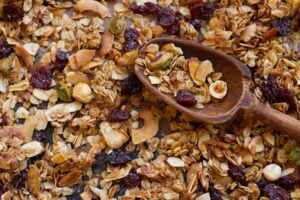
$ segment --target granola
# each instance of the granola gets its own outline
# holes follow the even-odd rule
[[[299,45],[299,0],[242,1],[238,0],[203,1],[195,0],[120,0],[116,1],[76,0],[1,0],[0,5],[0,198],[5,200],[12,199],[165,199],[300,199],[299,176],[300,144],[282,133],[278,133],[258,119],[238,118],[226,127],[219,127],[198,122],[166,105],[144,88],[132,71],[141,46],[151,39],[168,35],[174,35],[182,39],[193,40],[222,51],[240,60],[250,68],[253,76],[253,93],[263,102],[280,111],[299,119],[300,90]],[[173,74],[173,78],[183,81],[186,74],[191,80],[186,83],[191,87],[206,81],[207,86],[196,92],[202,96],[195,99],[205,104],[213,98],[223,98],[222,94],[214,93],[221,79],[221,74],[213,71],[208,61],[200,61],[209,67],[199,75],[189,74],[194,68]],[[172,54],[172,65],[187,67],[187,61],[180,50],[170,45],[163,50]],[[158,78],[152,74],[148,79],[157,84],[170,80]],[[147,48],[149,54],[157,52],[159,48],[153,44]],[[168,86],[163,86],[162,91],[176,91]],[[196,60],[188,59],[190,63]]]

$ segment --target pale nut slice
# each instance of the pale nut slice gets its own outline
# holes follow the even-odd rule
[[[281,167],[278,164],[272,163],[264,167],[263,172],[264,177],[269,181],[275,181],[279,179],[281,177],[282,171]]]
[[[94,12],[98,14],[103,18],[109,17],[110,13],[109,14],[109,9],[99,2],[94,0],[79,0],[75,6],[75,9],[79,12],[81,13],[86,11],[90,11]]]
[[[40,142],[36,141],[32,141],[32,142],[27,143],[21,146],[21,149],[26,157],[33,157],[37,155],[38,155],[44,151],[44,147],[43,146]]]
[[[139,113],[139,117],[144,120],[144,124],[142,128],[136,129],[132,129],[131,132],[132,140],[133,144],[138,144],[142,143],[155,136],[157,133],[159,129],[159,118],[154,116],[152,112],[149,110],[144,110]]]
[[[167,163],[171,166],[176,168],[180,167],[184,167],[185,165],[185,164],[180,158],[176,157],[170,157],[168,158],[167,159]]]
[[[37,43],[27,43],[23,45],[23,46],[27,51],[30,55],[35,56],[38,51],[40,47],[41,46]]]
[[[209,89],[210,95],[213,97],[217,99],[221,99],[225,97],[227,93],[227,83],[223,81],[219,80],[217,81],[213,82],[215,83],[210,84]]]
[[[99,51],[99,56],[104,56],[110,52],[113,46],[114,40],[114,36],[112,34],[108,33],[103,33],[101,37],[101,45]]]
[[[117,130],[113,129],[109,122],[103,121],[100,125],[100,130],[104,137],[106,143],[110,148],[115,149],[119,148],[128,141],[129,137],[126,132],[121,130]]]
[[[205,82],[208,75],[214,71],[212,63],[208,60],[206,60],[202,62],[199,61],[198,58],[193,57],[189,59],[187,63],[190,76],[195,84],[200,85],[201,85]]]
[[[71,68],[74,69],[79,69],[83,67],[92,61],[95,55],[96,51],[94,50],[83,49],[78,51],[77,50],[76,54],[71,55],[68,59],[69,59],[69,63]]]
[[[176,47],[174,43],[167,43],[169,44],[164,44],[166,45],[162,46],[161,51],[169,52],[173,54],[174,55],[183,55],[183,52],[181,48],[177,47]]]

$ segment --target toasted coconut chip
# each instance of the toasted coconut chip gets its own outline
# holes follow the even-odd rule
[[[26,66],[30,68],[30,70],[33,66],[34,60],[35,60],[33,56],[31,55],[30,54],[24,47],[20,46],[17,45],[15,48],[15,53],[22,59]]]
[[[30,165],[29,168],[27,175],[27,182],[29,190],[35,197],[37,197],[40,191],[41,185],[41,180],[40,173],[38,169],[35,165]]]
[[[93,59],[95,55],[95,50],[90,50],[85,49],[77,51],[77,53],[70,56],[69,59],[69,63],[71,68],[74,69],[79,69],[90,63]]]
[[[71,83],[72,85],[76,85],[78,83],[88,83],[90,82],[86,74],[79,72],[70,72],[66,73],[66,81],[67,83]]]
[[[64,176],[58,181],[58,185],[61,187],[69,186],[67,187],[69,187],[74,185],[80,181],[80,176],[81,178],[82,174],[81,170],[74,170],[70,172]]]
[[[44,147],[43,146],[40,142],[36,141],[32,141],[32,142],[27,143],[21,146],[21,149],[26,157],[33,157],[37,155],[38,155],[44,151]]]
[[[75,7],[75,9],[79,12],[91,11],[96,13],[100,15],[102,17],[100,18],[105,18],[109,16],[110,16],[110,14],[109,9],[99,2],[98,1],[90,0],[82,0],[78,1]]]
[[[101,44],[99,52],[99,56],[104,56],[110,52],[113,46],[114,40],[114,36],[112,34],[108,33],[103,33],[101,39]]]
[[[144,121],[144,125],[142,128],[138,129],[132,129],[131,132],[132,140],[133,144],[139,144],[148,140],[156,135],[159,129],[159,118],[154,116],[152,112],[149,110],[143,110],[145,111],[141,111],[139,115],[141,119],[145,120]]]
[[[129,164],[128,163],[125,167],[121,168],[116,168],[111,171],[113,172],[106,172],[102,174],[103,179],[107,182],[120,179],[123,178],[128,175],[130,171],[132,168],[133,167]]]
[[[81,103],[77,102],[71,102],[73,103],[65,104],[58,104],[52,107],[45,112],[46,118],[47,116],[48,121],[55,121],[61,118],[63,118],[69,114],[73,112],[75,112],[81,109],[82,105]]]
[[[104,137],[107,145],[112,148],[115,149],[119,148],[128,141],[129,137],[126,132],[120,130],[116,130],[112,128],[111,124],[105,121],[103,122],[102,122],[100,126],[100,130]]]

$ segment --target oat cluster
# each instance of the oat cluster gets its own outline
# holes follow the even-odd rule
[[[299,0],[246,0],[223,0],[207,2],[196,0],[134,0],[110,1],[100,0],[1,0],[0,6],[0,195],[2,200],[17,199],[58,199],[65,200],[120,199],[213,200],[230,199],[277,200],[300,199],[299,177],[300,149],[299,143],[285,135],[277,132],[259,120],[240,118],[224,128],[198,122],[164,104],[146,90],[132,71],[141,46],[150,39],[170,35],[189,40],[193,40],[222,51],[240,60],[250,68],[253,76],[253,91],[260,100],[278,110],[299,118],[300,86],[299,38],[300,16],[298,12],[300,5]]]

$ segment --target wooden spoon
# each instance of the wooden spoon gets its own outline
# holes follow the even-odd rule
[[[196,57],[200,60],[209,59],[213,64],[215,71],[224,73],[222,79],[227,82],[228,92],[225,98],[217,102],[212,102],[204,105],[204,108],[201,109],[184,107],[176,102],[175,98],[161,92],[157,90],[156,86],[152,85],[144,74],[144,68],[137,65],[135,67],[135,72],[137,76],[146,88],[166,103],[180,111],[203,122],[214,124],[225,124],[226,122],[230,122],[242,111],[254,117],[259,117],[274,128],[287,134],[296,139],[300,139],[300,121],[290,116],[273,109],[270,107],[259,102],[255,96],[250,92],[251,75],[250,70],[244,64],[232,57],[214,49],[207,47],[195,42],[170,38],[162,38],[151,40],[148,44],[153,43],[161,46],[168,43],[173,43],[184,51],[185,58]],[[140,53],[140,57],[144,54],[142,49]]]

